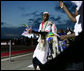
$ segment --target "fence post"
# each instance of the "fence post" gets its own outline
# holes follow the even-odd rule
[[[11,51],[11,44],[12,46],[11,41],[10,39],[9,44],[9,59],[10,63],[12,60],[11,59],[11,54],[12,56]]]

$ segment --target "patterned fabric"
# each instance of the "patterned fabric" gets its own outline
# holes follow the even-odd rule
[[[38,41],[38,43],[34,52],[33,59],[35,57],[43,64],[44,64],[48,61],[47,60],[48,46],[47,41],[48,37],[46,36],[45,35],[46,39],[42,39],[40,34]],[[39,27],[39,31],[44,31],[42,32],[46,31],[44,32],[50,32],[52,28],[52,32],[55,33],[56,33],[57,30],[55,24],[54,25],[51,21],[47,21],[43,24],[41,23]],[[51,25],[52,23],[52,27]],[[43,26],[43,27],[42,28],[42,26]]]
[[[34,36],[33,34],[28,34],[28,27],[26,27],[25,31],[22,31],[24,32],[20,35],[31,38],[31,37],[35,37]]]

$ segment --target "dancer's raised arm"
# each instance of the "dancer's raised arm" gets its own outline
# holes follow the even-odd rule
[[[76,9],[74,14],[73,14],[70,12],[66,5],[63,1],[59,1],[60,7],[65,11],[72,22],[76,22],[76,17],[78,13]]]

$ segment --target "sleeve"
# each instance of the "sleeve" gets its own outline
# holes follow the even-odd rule
[[[53,23],[52,25],[52,29],[51,27],[53,33],[57,36],[60,37],[57,33],[57,28],[55,23]]]
[[[48,20],[45,30],[45,32],[50,32],[51,30],[51,25],[49,25],[53,22],[49,21]]]
[[[48,25],[45,30],[45,32],[50,32],[51,27],[52,26]]]
[[[55,24],[56,23],[52,24],[52,31],[55,35],[57,33],[57,29]]]
[[[41,38],[41,35],[39,35],[39,37],[37,41],[40,42]],[[41,23],[39,26],[38,32],[40,32],[41,28]]]
[[[41,29],[41,23],[38,30],[39,33]]]

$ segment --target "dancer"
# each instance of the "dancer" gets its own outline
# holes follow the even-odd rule
[[[34,52],[33,57],[33,65],[35,70],[40,69],[40,66],[46,63],[47,62],[48,50],[49,46],[48,48],[48,39],[50,35],[48,35],[50,32],[54,34],[53,36],[58,36],[56,33],[57,30],[56,25],[56,24],[51,21],[47,20],[49,19],[49,13],[48,12],[44,12],[42,18],[43,18],[42,22],[39,27],[39,34],[38,32],[39,36],[38,43]],[[30,33],[37,33],[35,31],[31,30],[30,29]],[[48,34],[46,35],[43,36],[43,34],[41,34],[42,32]],[[57,47],[57,45],[55,46],[54,44],[54,47]],[[56,41],[55,45],[57,43]],[[52,37],[52,34],[51,35]],[[57,39],[56,40],[57,42]]]

